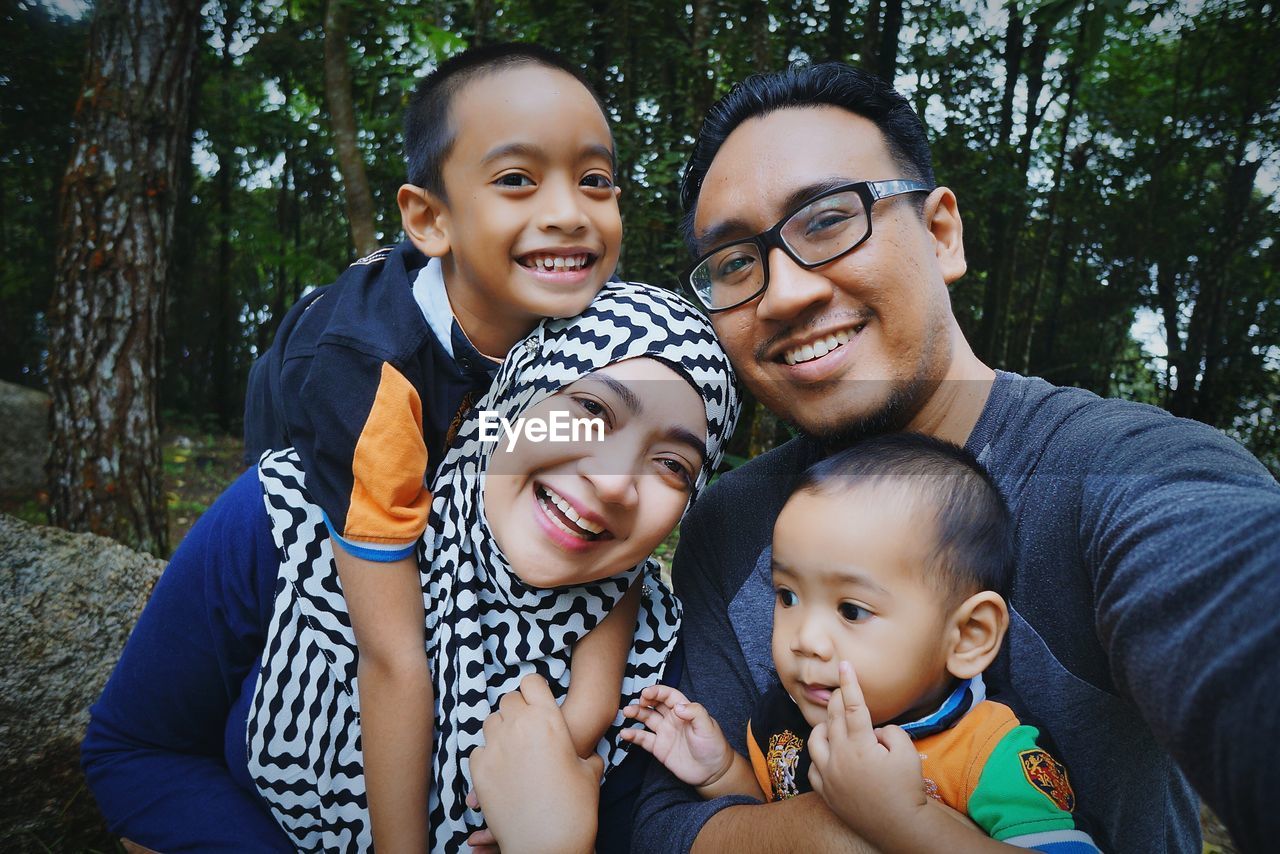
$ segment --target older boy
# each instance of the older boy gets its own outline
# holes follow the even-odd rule
[[[528,44],[480,47],[448,60],[418,85],[405,116],[405,151],[410,173],[396,196],[407,241],[355,262],[337,282],[299,303],[283,321],[274,345],[253,369],[246,411],[246,450],[252,461],[265,449],[296,446],[307,472],[308,488],[324,511],[360,654],[358,671],[366,783],[375,839],[380,852],[426,848],[426,804],[433,701],[424,649],[424,616],[415,548],[427,525],[431,499],[426,486],[462,409],[484,392],[504,354],[543,318],[571,316],[583,311],[617,265],[621,238],[612,138],[602,107],[578,70],[550,51]],[[617,712],[604,704],[582,705],[581,696],[610,696],[589,688],[596,679],[620,682],[635,597],[578,646],[618,653],[575,656],[574,684],[563,710],[580,751],[588,754]]]

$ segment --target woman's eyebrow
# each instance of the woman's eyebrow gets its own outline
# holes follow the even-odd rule
[[[667,429],[666,435],[668,439],[688,446],[698,454],[700,459],[700,464],[705,465],[708,459],[708,455],[705,442],[694,433],[686,428],[678,426],[673,426]]]
[[[590,379],[600,382],[612,391],[623,403],[634,416],[643,412],[643,405],[638,395],[627,385],[605,373],[598,373],[590,377]]]

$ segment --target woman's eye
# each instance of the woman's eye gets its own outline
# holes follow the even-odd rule
[[[596,189],[608,189],[613,187],[613,181],[610,176],[600,173],[593,173],[586,176],[582,179],[581,185]]]
[[[597,400],[587,397],[575,397],[574,400],[583,412],[590,418],[599,419],[604,422],[606,428],[611,427],[609,410],[604,404]]]
[[[533,181],[529,176],[518,173],[511,173],[500,176],[494,183],[504,187],[524,187],[533,186]]]
[[[777,600],[782,607],[787,608],[794,606],[798,600],[795,593],[786,588],[777,588],[776,592]]]
[[[841,617],[850,622],[856,622],[867,617],[869,612],[865,609],[855,604],[848,602],[842,602],[838,607],[838,611]]]
[[[695,480],[695,476],[683,462],[677,459],[669,458],[660,458],[658,461],[659,465],[666,469],[678,478],[684,488],[691,489]]]

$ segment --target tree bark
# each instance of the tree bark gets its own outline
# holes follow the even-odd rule
[[[883,12],[879,29],[880,42],[876,60],[876,74],[889,85],[894,84],[899,43],[899,35],[903,18],[902,0],[883,0]]]
[[[167,555],[167,531],[156,402],[161,310],[170,260],[180,160],[188,153],[187,125],[201,6],[195,0],[99,0],[91,30],[86,77],[75,111],[76,141],[62,185],[54,296],[50,308],[50,371],[53,412],[51,471],[53,522],[71,530],[96,532],[161,556]]]
[[[348,57],[348,38],[343,0],[327,0],[324,17],[324,67],[326,96],[339,171],[342,178],[351,238],[357,255],[369,255],[379,247],[375,226],[374,204],[362,154],[359,150],[352,92],[352,77]]]

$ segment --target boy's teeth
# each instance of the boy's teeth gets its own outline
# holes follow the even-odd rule
[[[529,262],[531,266],[547,271],[568,269],[573,270],[586,266],[588,256],[584,254],[570,256],[531,256]]]

